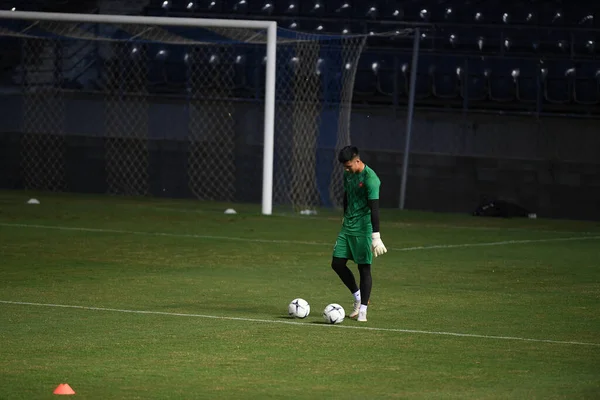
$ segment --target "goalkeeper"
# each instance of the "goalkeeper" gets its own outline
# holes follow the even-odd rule
[[[344,188],[343,206],[344,212],[342,227],[334,246],[332,264],[333,269],[354,296],[353,312],[348,316],[362,322],[367,322],[367,311],[372,285],[371,267],[373,255],[378,256],[388,252],[380,238],[379,221],[379,195],[380,181],[375,172],[360,159],[358,148],[352,146],[345,146],[339,153],[338,159],[345,169],[343,180]],[[357,284],[353,273],[347,266],[348,259],[357,263],[360,276],[360,288]]]

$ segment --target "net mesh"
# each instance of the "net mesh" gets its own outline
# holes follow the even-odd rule
[[[336,160],[336,151],[350,142],[350,116],[354,75],[366,37],[339,38],[323,41],[312,35],[304,35],[298,43],[279,46],[276,99],[278,106],[276,113],[275,170],[274,203],[292,204],[296,210],[307,209],[322,205],[340,206],[342,190],[340,168]]]
[[[25,189],[35,189],[55,191],[61,191],[67,189],[65,177],[65,154],[66,146],[64,126],[64,98],[62,88],[62,76],[59,61],[61,57],[61,46],[56,42],[47,43],[42,40],[34,38],[23,39],[23,54],[20,75],[22,82],[21,86],[23,103],[22,135],[21,146],[22,150],[21,165]]]
[[[235,140],[234,107],[231,93],[234,83],[234,54],[229,46],[216,48],[212,46],[204,47],[193,47],[184,59],[187,65],[189,101],[188,136],[189,145],[188,168],[188,181],[190,189],[196,197],[202,199],[231,201],[235,199]]]
[[[186,142],[186,182],[189,192],[199,199],[226,201],[244,201],[244,188],[262,186],[262,159],[246,153],[262,154],[266,35],[266,31],[235,28],[173,28],[139,25],[93,24],[54,22],[0,21],[0,37],[20,38],[23,54],[21,87],[23,92],[23,169],[27,188],[65,190],[65,93],[75,90],[63,84],[64,64],[81,65],[79,59],[90,60],[87,69],[78,72],[76,79],[92,72],[96,79],[81,90],[101,94],[104,113],[103,130],[106,191],[111,194],[144,195],[152,194],[153,173],[151,164],[154,121],[158,118],[174,119],[160,124],[167,129],[161,135]],[[305,34],[279,29],[277,42],[274,174],[273,204],[291,205],[295,210],[310,209],[319,206],[340,206],[342,193],[341,170],[336,160],[337,150],[350,143],[350,119],[354,81],[359,58],[367,40],[367,36],[329,36]],[[154,115],[155,104],[168,96],[175,96],[181,106],[173,115]],[[96,51],[71,51],[75,43],[97,43]],[[248,103],[254,104],[255,118],[248,118]],[[186,124],[174,124],[175,120],[185,120]],[[170,131],[171,122],[178,127]],[[169,79],[176,74],[180,79]]]
[[[120,42],[113,45],[114,56],[105,65],[106,76],[102,86],[105,98],[105,162],[107,185],[107,191],[111,194],[134,195],[148,195],[148,160],[149,156],[148,145],[148,120],[149,116],[148,95],[146,88],[147,76],[147,58],[146,49],[141,46],[132,53],[130,47]]]

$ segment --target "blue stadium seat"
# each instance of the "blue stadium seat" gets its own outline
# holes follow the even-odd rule
[[[374,95],[377,91],[377,83],[376,76],[372,68],[372,64],[380,60],[378,58],[376,54],[363,53],[360,58],[358,68],[356,73],[354,89],[356,93],[363,95]]]
[[[577,66],[575,82],[574,83],[574,101],[579,104],[588,105],[594,105],[600,103],[600,62],[582,62]]]
[[[463,58],[445,55],[433,57],[429,66],[424,65],[431,76],[432,88],[432,92],[435,97],[444,99],[457,98],[460,96],[461,81],[464,77],[464,63]]]
[[[240,48],[236,53],[233,60],[233,66],[234,76],[233,78],[236,96],[242,98],[246,98],[251,97],[254,92],[252,89],[252,76],[254,75],[253,60],[251,52],[246,48]]]
[[[159,92],[163,93],[172,90],[172,86],[178,85],[183,88],[185,84],[186,74],[185,65],[183,61],[184,55],[180,48],[174,47],[169,48],[168,53],[164,56],[160,57],[156,56],[161,49],[159,45],[150,45],[148,48],[148,75],[147,75],[149,90],[152,92]]]
[[[490,99],[499,102],[505,102],[514,101],[516,98],[516,87],[514,78],[512,74],[516,66],[515,61],[511,59],[498,58],[490,61]]]
[[[564,104],[569,102],[572,100],[572,96],[574,77],[565,76],[568,69],[573,67],[573,63],[569,60],[555,59],[544,61],[543,69],[545,69],[544,88],[544,97],[547,102],[553,104]]]
[[[324,14],[329,17],[334,18],[347,18],[351,16],[355,8],[355,2],[350,0],[320,0],[324,8]],[[286,0],[278,0],[284,2],[282,3],[286,3]],[[302,0],[305,2],[310,3],[310,1]]]
[[[386,97],[393,98],[395,90],[403,93],[405,89],[403,85],[401,85],[399,80],[395,80],[396,73],[400,66],[397,58],[390,54],[388,54],[381,59],[381,65],[376,76],[376,84],[378,93]]]
[[[432,96],[432,92],[431,77],[429,73],[429,67],[433,64],[432,56],[425,54],[419,55],[417,73],[416,77],[415,94],[415,99],[425,99]],[[409,94],[412,57],[409,55],[404,55],[399,57],[400,63],[399,73],[401,78],[401,83],[404,87],[404,91],[408,97]]]
[[[559,56],[566,56],[570,55],[570,41],[571,37],[569,31],[549,31],[544,37],[541,43],[541,48],[545,53],[555,54]]]
[[[482,101],[489,98],[489,80],[486,74],[486,70],[490,68],[487,61],[481,57],[474,57],[467,60],[467,76],[463,79],[466,79],[466,94],[462,93],[463,97],[466,95],[469,101]]]
[[[384,11],[385,13],[385,1],[380,0],[380,1],[373,0],[371,1],[353,1],[351,15],[357,19],[364,19],[385,18]]]
[[[517,80],[517,92],[516,94],[519,101],[532,103],[537,102],[538,98],[539,86],[538,82],[539,76],[539,64],[537,60],[533,59],[523,59],[519,60],[515,60],[515,66],[519,71],[519,76]]]
[[[324,7],[325,1],[323,0],[304,0],[298,2],[299,14],[308,17],[312,17],[316,18],[324,16],[326,12],[325,5]],[[317,3],[319,4],[319,7],[316,7]]]
[[[223,4],[222,9],[229,12],[238,10],[241,13],[246,13],[254,15],[264,15],[269,12],[269,8],[264,8],[267,3],[272,5],[271,10],[272,11],[275,5],[275,1],[274,0],[270,2],[263,0],[255,0],[253,1],[247,0],[240,5],[240,0],[220,0]]]
[[[171,8],[172,2],[169,2],[169,10],[164,8],[163,6],[164,0],[150,0],[147,6],[145,7],[144,12],[146,16],[165,16]]]
[[[598,41],[600,38],[592,31],[576,31],[572,32],[571,31],[573,43],[573,52],[576,57],[589,57],[594,55],[598,51],[600,44]],[[600,19],[600,14],[598,16]]]
[[[188,5],[195,10],[200,4],[202,2],[195,0],[197,1],[191,0],[170,0],[170,4],[168,8],[169,12],[179,12],[194,11],[191,9],[188,10]],[[156,7],[162,7],[162,0],[160,1],[152,1]]]

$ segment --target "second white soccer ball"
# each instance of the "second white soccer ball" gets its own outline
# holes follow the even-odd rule
[[[326,306],[323,312],[323,317],[324,321],[330,324],[338,324],[344,321],[345,315],[345,311],[342,306],[336,303],[333,303]]]
[[[288,313],[291,317],[298,318],[302,319],[307,317],[310,313],[310,307],[309,303],[305,300],[301,298],[296,298],[289,303],[288,308]]]

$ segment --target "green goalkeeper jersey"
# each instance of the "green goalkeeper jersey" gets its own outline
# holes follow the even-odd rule
[[[365,164],[365,168],[359,174],[344,172],[344,188],[347,198],[347,207],[344,214],[344,220],[342,230],[346,234],[360,236],[372,234],[371,215],[371,210],[367,201],[379,199],[380,180],[374,171]]]

